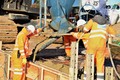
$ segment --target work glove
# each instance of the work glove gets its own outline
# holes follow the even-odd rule
[[[24,66],[27,62],[27,59],[25,58],[22,59],[22,63]]]
[[[78,33],[74,32],[69,33],[75,38],[78,39]]]
[[[38,28],[37,30],[37,34],[38,33],[42,31],[42,28]]]

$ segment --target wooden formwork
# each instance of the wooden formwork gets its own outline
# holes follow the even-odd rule
[[[0,54],[0,80],[4,80],[4,65],[5,57],[1,52]]]
[[[33,63],[29,62],[31,63],[28,63],[27,73],[26,78],[28,80],[69,80],[69,74],[66,74],[52,68],[42,65],[37,65]]]
[[[38,65],[31,62],[28,62],[27,64],[27,68],[26,72],[27,72],[26,76],[26,80],[69,80],[69,74],[66,74],[52,68],[42,65]],[[12,72],[10,69],[10,79],[12,79]]]
[[[0,41],[0,80],[9,80],[9,71],[10,59],[10,55],[3,51],[2,48],[2,41]]]

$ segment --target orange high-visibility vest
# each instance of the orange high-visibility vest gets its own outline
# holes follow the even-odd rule
[[[100,25],[95,22],[91,19],[91,21],[90,19],[86,25],[85,24],[84,31],[86,32],[90,31],[90,34],[88,44],[89,48],[93,48],[94,50],[98,48],[96,47],[102,48],[100,49],[105,49],[106,47],[106,42],[108,38],[108,36],[114,36],[115,34],[115,32],[113,28],[111,28],[113,27],[105,24],[106,25]]]
[[[24,80],[25,72],[25,68],[22,63],[22,58],[26,58],[26,54],[28,53],[29,45],[27,36],[28,34],[28,30],[27,32],[26,28],[23,28],[21,32],[18,34],[16,39],[15,44],[13,51],[11,55],[11,66],[14,70],[13,75],[13,80],[18,80],[16,79],[20,80]],[[18,57],[18,52],[20,54]]]
[[[21,59],[22,58],[26,58],[26,54],[28,53],[29,45],[28,39],[27,34],[28,36],[28,32],[24,27],[22,30],[18,35],[16,39],[15,46],[13,50],[13,51],[16,50],[14,51],[19,51]]]

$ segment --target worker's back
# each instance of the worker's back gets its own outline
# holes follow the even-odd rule
[[[106,28],[107,30],[107,25],[105,25],[107,24],[101,25],[97,23],[92,20],[90,20],[88,24],[89,28],[91,28],[90,35],[89,39],[88,44],[91,48],[95,48],[96,50],[96,47],[102,47],[100,46],[105,47],[106,47],[105,43],[106,44],[107,35]]]

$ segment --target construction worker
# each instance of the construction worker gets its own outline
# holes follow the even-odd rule
[[[67,35],[63,36],[64,43],[65,51],[67,57],[65,57],[69,59],[71,55],[70,56],[71,50],[71,43],[75,41],[76,41],[76,37],[75,39],[72,35]],[[75,32],[75,29],[74,30]]]
[[[29,49],[29,44],[28,40],[32,35],[33,37],[33,34],[39,33],[42,29],[41,28],[35,29],[36,28],[32,25],[29,25],[25,27],[21,30],[22,31],[18,33],[20,34],[18,34],[16,39],[15,44],[13,51],[11,55],[11,65],[13,72],[13,79],[11,80],[25,80],[25,71],[27,60],[26,58],[30,56],[32,54],[32,50]]]
[[[77,25],[75,29],[70,33],[75,35],[67,35],[63,36],[64,40],[65,50],[67,57],[68,57],[72,56],[70,55],[71,51],[71,42],[77,41],[78,37],[83,33],[78,33],[78,31],[79,27],[85,24],[86,22],[83,20],[81,19],[77,21]],[[78,36],[76,35],[79,34]],[[84,22],[81,22],[82,21]]]
[[[84,29],[83,29],[85,33],[88,32],[90,32],[89,40],[88,41],[87,46],[88,44],[87,49],[87,54],[93,54],[95,59],[96,66],[97,72],[96,70],[97,74],[97,80],[104,80],[104,62],[105,58],[104,54],[106,50],[106,43],[108,39],[108,37],[114,37],[115,33],[115,32],[111,25],[108,25],[106,19],[103,17],[99,15],[96,15],[92,20],[91,18],[85,26]],[[86,73],[88,72],[84,71],[85,77],[84,75],[84,80],[86,80]]]
[[[83,35],[82,36],[83,32],[83,28],[86,23],[86,21],[82,19],[79,19],[77,22],[77,28],[81,30],[78,32],[71,32],[72,36],[76,38],[77,40],[78,38],[79,40],[80,36],[84,44],[85,48],[87,47],[87,43],[89,35],[89,33],[87,33]]]

